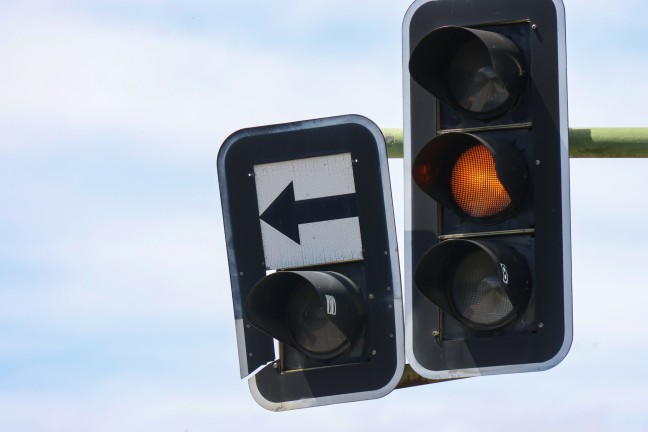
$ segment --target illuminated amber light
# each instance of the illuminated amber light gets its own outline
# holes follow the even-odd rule
[[[466,150],[458,159],[453,169],[451,177],[451,187],[453,196],[457,204],[467,215],[477,218],[482,218],[494,216],[505,210],[511,203],[510,196],[497,177],[496,170],[493,158],[487,148],[483,145],[477,145]]]

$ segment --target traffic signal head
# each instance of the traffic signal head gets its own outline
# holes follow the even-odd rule
[[[250,323],[272,337],[290,346],[310,359],[329,360],[350,352],[362,337],[366,324],[366,315],[364,298],[356,283],[341,273],[321,271],[282,271],[269,275],[258,282],[252,289],[245,304],[245,313]]]
[[[443,26],[432,31],[420,41],[411,55],[409,65],[412,78],[428,91],[451,106],[465,117],[479,119],[487,119],[495,117],[509,110],[518,99],[525,87],[526,82],[524,57],[521,51],[513,41],[500,33],[458,26]]]
[[[417,186],[435,200],[465,218],[485,224],[499,221],[511,216],[524,204],[528,190],[529,176],[526,162],[518,149],[505,140],[494,140],[490,142],[485,138],[467,133],[450,132],[436,137],[423,147],[414,160],[412,170],[412,177]]]
[[[442,242],[432,248],[422,257],[414,273],[414,281],[422,294],[446,313],[462,323],[469,329],[475,331],[488,331],[502,328],[522,316],[530,300],[531,288],[530,275],[524,258],[512,247],[495,242],[454,239]]]
[[[407,350],[410,363],[421,376],[436,379],[548,369],[562,360],[571,345],[571,273],[569,211],[569,179],[567,137],[565,41],[563,7],[559,0],[493,0],[486,2],[468,2],[457,0],[418,0],[411,6],[404,21],[405,161],[410,177],[406,184],[406,255],[405,263]]]
[[[352,115],[241,130],[230,136],[221,147],[218,157],[218,170],[239,354],[241,377],[249,377],[248,383],[254,399],[266,409],[278,411],[383,397],[396,387],[404,371],[404,332],[398,257],[385,142],[380,130],[366,118]]]

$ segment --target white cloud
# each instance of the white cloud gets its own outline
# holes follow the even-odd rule
[[[549,429],[632,430],[648,424],[639,401],[648,386],[639,372],[647,349],[643,307],[646,302],[642,271],[646,250],[645,164],[626,161],[576,161],[572,166],[575,333],[574,347],[563,364],[546,373],[474,379],[399,391],[382,400],[277,414],[266,412],[252,401],[245,381],[239,381],[232,307],[214,164],[218,146],[228,134],[242,127],[348,113],[361,113],[385,128],[402,123],[400,24],[409,1],[309,2],[250,2],[210,6],[228,18],[227,8],[277,10],[263,18],[289,28],[283,38],[349,22],[373,34],[383,26],[394,42],[356,55],[343,41],[353,35],[344,26],[335,49],[299,51],[293,46],[264,42],[273,35],[249,33],[251,23],[229,23],[227,29],[191,31],[172,25],[174,16],[165,16],[165,29],[156,24],[157,17],[142,11],[125,18],[118,12],[133,3],[120,0],[106,3],[59,2],[13,3],[0,13],[0,153],[2,193],[0,263],[26,263],[26,269],[12,268],[13,278],[0,273],[0,346],[0,429],[15,431],[89,430],[188,431],[263,425],[268,432],[313,425],[313,430],[357,430],[359,418],[373,430],[428,428],[455,430]],[[599,24],[610,15],[618,28],[626,18],[638,19],[631,7],[638,2],[568,1],[570,117],[574,126],[645,126],[643,104],[646,88],[630,86],[647,64],[641,51],[632,58],[609,47],[623,43],[616,32],[609,34],[610,46],[592,46],[596,59],[583,52],[591,36],[605,31]],[[397,222],[402,235],[402,161],[391,161]],[[515,412],[504,420],[499,407],[515,406]],[[161,2],[146,1],[136,7],[156,9]],[[205,5],[183,2],[178,8],[199,9]],[[613,222],[624,211],[624,222]]]
[[[222,240],[216,218],[180,217],[150,219],[145,216],[126,220],[95,219],[99,227],[85,226],[63,237],[49,239],[36,250],[32,246],[14,251],[14,259],[30,263],[37,269],[43,266],[57,268],[57,274],[45,281],[8,287],[2,294],[2,320],[15,319],[25,320],[36,318],[38,322],[74,328],[76,322],[84,322],[84,331],[97,330],[97,324],[102,328],[115,328],[129,325],[129,320],[158,319],[171,319],[192,322],[210,321],[219,316],[230,318],[232,313],[227,266]],[[117,321],[113,320],[116,315],[122,317]]]
[[[630,18],[636,17],[638,12],[645,10],[645,2],[638,0],[623,0],[615,2],[611,2],[607,0],[563,0],[565,7],[568,19],[579,20],[593,24],[591,20],[594,19],[609,23],[618,22],[622,22]]]
[[[344,69],[332,53],[324,57],[233,43],[227,38],[216,35],[186,34],[175,31],[159,32],[154,28],[94,19],[78,14],[67,12],[29,20],[5,17],[2,30],[5,41],[0,47],[4,63],[0,73],[0,82],[7,83],[0,91],[3,102],[0,112],[12,140],[3,140],[2,152],[61,152],[85,144],[74,139],[75,133],[104,134],[119,131],[141,140],[132,151],[158,157],[168,152],[168,157],[185,153],[205,152],[212,149],[229,134],[240,127],[361,111],[367,106],[372,106],[368,114],[400,125],[400,80],[387,65],[371,59],[346,59]],[[39,123],[54,130],[63,130],[65,139],[53,144],[44,130],[32,126]],[[395,62],[392,69],[400,69],[400,64]]]
[[[646,123],[645,109],[648,98],[648,87],[642,77],[643,73],[648,67],[648,58],[645,54],[630,58],[625,55],[611,52],[586,58],[582,55],[578,61],[568,61],[569,67],[568,79],[569,95],[569,113],[570,127],[645,127]]]

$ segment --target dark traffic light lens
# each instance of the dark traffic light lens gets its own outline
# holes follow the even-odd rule
[[[512,40],[497,32],[452,26],[446,26],[435,29],[422,39],[412,52],[409,63],[410,76],[426,90],[450,105],[463,116],[483,121],[495,118],[510,110],[524,91],[526,83],[524,55]]]
[[[338,327],[329,320],[317,292],[305,284],[294,289],[287,305],[287,328],[295,343],[299,344],[306,351],[321,355],[336,352],[346,344],[347,339]]]
[[[360,340],[366,324],[366,316],[363,294],[354,282],[346,276],[337,272],[317,271],[278,271],[261,279],[252,289],[247,298],[245,305],[245,316],[255,327],[312,359],[323,360],[331,360],[348,352]]]
[[[448,84],[448,89],[455,102],[467,111],[475,113],[488,113],[499,109],[510,101],[511,95],[506,85],[492,65],[488,50],[480,40],[474,39],[460,47],[453,55],[446,71],[446,80]]]
[[[497,330],[509,324],[519,317],[528,305],[531,292],[531,281],[527,265],[524,259],[515,249],[500,242],[490,240],[480,241],[460,239],[452,239],[438,243],[427,251],[418,263],[414,276],[415,284],[422,294],[451,316],[455,318],[472,330],[483,331]]]
[[[456,311],[466,320],[479,326],[496,327],[501,323],[507,323],[515,313],[514,307],[504,287],[504,283],[500,277],[496,265],[489,255],[482,250],[477,250],[466,256],[457,266],[451,281],[450,294]]]
[[[481,144],[470,148],[460,155],[451,173],[451,186],[453,198],[462,211],[474,218],[482,218],[495,216],[507,209],[511,203],[511,199],[508,193],[498,178],[493,157],[486,147]]]

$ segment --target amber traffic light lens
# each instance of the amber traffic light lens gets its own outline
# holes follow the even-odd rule
[[[451,185],[452,195],[459,208],[470,217],[479,218],[486,218],[495,216],[506,210],[511,204],[511,199],[508,193],[498,178],[494,161],[492,155],[484,145],[481,144],[470,148],[460,155],[452,170],[451,179]]]

